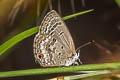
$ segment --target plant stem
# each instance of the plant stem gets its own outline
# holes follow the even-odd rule
[[[20,76],[31,75],[35,75],[40,74],[38,75],[45,74],[60,73],[71,72],[82,71],[86,71],[101,70],[111,70],[120,69],[120,62],[118,63],[112,63],[98,64],[91,64],[87,65],[73,66],[75,67],[72,66],[68,67],[64,67],[64,71],[62,67],[47,68],[36,69],[22,70],[14,71],[4,72],[0,72],[0,77],[11,77]]]

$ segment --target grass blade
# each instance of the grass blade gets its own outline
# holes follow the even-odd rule
[[[101,70],[105,70],[109,69],[109,71],[113,70],[117,70],[120,69],[120,62],[118,63],[112,63],[98,64],[92,64],[86,65],[74,66],[74,69],[73,66],[68,67],[64,67],[64,72],[62,67],[45,68],[35,69],[24,70],[12,71],[4,72],[0,72],[0,78],[5,77],[12,77],[19,76],[32,75],[36,75],[40,74],[38,75],[45,74],[60,73],[66,72],[70,72],[83,71],[94,71],[98,70],[96,71]],[[88,77],[87,75],[86,77]]]
[[[87,13],[88,13],[94,10],[95,9],[92,9],[88,10],[77,13],[64,17],[63,16],[63,20],[67,20],[74,17]]]
[[[1,55],[5,52],[10,48],[22,40],[34,34],[38,31],[38,27],[34,27],[36,28],[32,28],[21,33],[13,37],[4,43],[0,46],[0,55]]]
[[[111,72],[107,70],[102,70],[104,71],[98,71],[85,74],[76,75],[70,76],[64,76],[64,80],[73,80],[85,78],[92,77],[100,75],[104,75],[107,74],[105,75],[111,74]],[[54,79],[46,79],[49,80],[57,80],[57,78],[52,78]]]

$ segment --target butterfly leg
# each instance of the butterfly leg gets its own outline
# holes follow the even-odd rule
[[[74,69],[75,64],[73,63],[72,69]]]
[[[81,58],[78,58],[78,62],[81,64],[83,64],[81,60],[79,59]],[[80,49],[78,54],[79,54],[80,57]]]
[[[72,69],[73,68],[74,69],[75,64],[78,65],[79,65],[78,62],[74,62],[73,65]]]
[[[64,73],[64,65],[62,68],[62,69]]]
[[[79,58],[78,61],[81,63],[79,64],[83,64],[83,63]]]

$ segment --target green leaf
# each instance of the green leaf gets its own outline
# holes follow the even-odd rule
[[[105,75],[111,74],[111,72],[107,70],[102,70],[104,71],[95,71],[91,72],[90,70],[90,73],[84,74],[75,75],[69,76],[64,76],[64,80],[73,80],[85,78],[97,76],[103,75],[107,74]],[[51,79],[47,79],[50,80],[58,80],[55,78]],[[91,78],[90,80],[92,80]]]
[[[67,20],[74,17],[87,13],[93,11],[95,9],[91,9],[89,10],[88,10],[77,13],[64,17],[63,16],[63,20]]]
[[[17,35],[13,37],[4,43],[0,46],[0,55],[2,55],[4,53],[13,46],[24,39],[36,33],[37,31],[38,33],[39,26],[32,28],[21,33],[20,33]],[[90,12],[94,10],[92,9],[90,10],[83,11],[72,15],[71,15],[64,17],[61,19],[66,20],[72,18],[76,16],[77,16]]]
[[[38,75],[45,74],[60,73],[70,72],[83,71],[94,71],[98,70],[96,71],[101,70],[107,70],[111,72],[112,70],[116,70],[120,69],[120,62],[118,63],[112,63],[98,64],[94,64],[84,65],[76,66],[64,67],[64,69],[61,67],[46,68],[34,69],[24,70],[12,71],[4,72],[0,72],[0,78],[5,77],[12,77],[19,76],[32,75],[36,75],[40,74]],[[88,75],[84,76],[80,76],[83,77],[88,77]],[[92,74],[91,76],[95,75],[96,74]],[[107,72],[103,73],[106,74],[106,73]]]
[[[120,8],[120,0],[115,0],[115,1]]]
[[[0,46],[0,55],[1,55],[10,48],[22,40],[36,33],[37,31],[38,33],[38,27],[33,27],[35,28],[32,28],[21,33],[13,37],[4,43]]]

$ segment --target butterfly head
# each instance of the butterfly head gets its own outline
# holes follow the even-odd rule
[[[65,66],[75,65],[76,64],[76,65],[79,65],[79,62],[82,63],[79,58],[80,57],[80,53],[76,53],[72,59],[70,58],[69,60],[66,61]],[[71,60],[70,59],[71,59]]]

